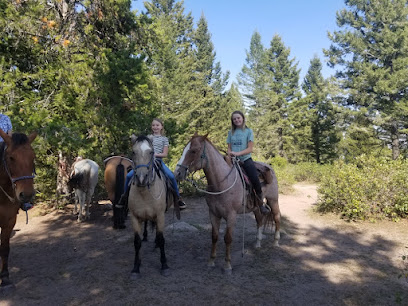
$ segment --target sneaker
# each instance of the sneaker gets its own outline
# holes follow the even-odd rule
[[[182,200],[179,200],[178,203],[180,210],[184,210],[187,206]]]

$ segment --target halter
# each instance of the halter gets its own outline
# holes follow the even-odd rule
[[[133,169],[134,171],[132,180],[133,180],[134,183],[134,179],[136,176],[136,170],[140,168],[145,168],[150,169],[150,167],[151,167],[151,171],[148,172],[148,179],[147,186],[150,190],[150,184],[155,180],[154,173],[154,169],[155,168],[150,166],[152,166],[154,158],[154,155],[152,150],[150,161],[146,164],[142,164],[134,166]],[[134,163],[135,162],[131,163],[134,164]]]
[[[16,184],[15,184],[17,181],[29,179],[34,179],[35,177],[35,168],[32,175],[28,176],[21,176],[16,178],[12,178],[8,167],[5,158],[7,147],[5,144],[4,148],[2,161],[7,174],[12,184],[13,191],[14,195],[14,197],[11,197],[0,185],[0,188],[10,201],[10,202],[14,203],[15,201],[15,194]]]
[[[234,164],[230,171],[224,179],[225,180],[232,172],[235,166],[236,167],[238,168],[236,170],[236,175],[234,181],[231,186],[230,186],[224,190],[217,192],[212,192],[205,190],[199,188],[196,183],[193,179],[187,179],[198,191],[211,195],[219,195],[224,193],[228,191],[232,188],[233,188],[236,183],[238,179],[238,172],[239,166],[237,167],[237,161],[234,158]],[[203,161],[205,158],[206,162],[206,166],[208,166],[209,161],[207,156],[206,153],[206,143],[204,140],[204,146],[203,151],[200,156],[201,164],[201,168],[205,168],[203,166]],[[186,166],[179,164],[176,165],[180,167],[186,169],[187,175],[190,173],[189,168],[193,161],[192,161],[189,166]]]
[[[204,158],[206,161],[206,166],[208,166],[209,161],[207,156],[206,153],[206,143],[204,140],[204,147],[202,152],[200,156],[201,164],[201,168],[204,168],[203,163]],[[190,165],[186,166],[181,164],[178,164],[176,165],[182,168],[186,169],[188,175],[189,171],[189,167],[190,167],[193,162],[193,160],[190,164]]]

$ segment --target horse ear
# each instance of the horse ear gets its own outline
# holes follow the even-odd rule
[[[28,137],[30,145],[31,144],[37,136],[38,134],[38,133],[34,131],[35,132],[32,132]]]
[[[135,144],[137,138],[136,135],[132,134],[131,137],[132,146],[134,144]]]
[[[193,137],[198,136],[198,132],[196,131],[193,136]]]
[[[11,141],[11,137],[0,128],[0,135],[3,139],[5,143],[9,145]]]
[[[208,139],[207,138],[209,134],[208,133],[202,137],[204,137],[204,139]]]

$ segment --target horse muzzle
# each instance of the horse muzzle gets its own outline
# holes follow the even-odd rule
[[[146,187],[148,185],[149,181],[148,174],[137,174],[139,175],[135,175],[135,182],[137,187]]]
[[[188,168],[182,165],[177,165],[177,166],[174,172],[175,177],[177,181],[181,181],[185,180],[187,176]]]

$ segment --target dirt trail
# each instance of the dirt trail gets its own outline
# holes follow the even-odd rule
[[[319,216],[311,211],[317,197],[316,187],[311,185],[296,185],[294,194],[280,196],[280,203],[283,219],[280,247],[272,247],[273,234],[267,230],[261,250],[254,248],[256,230],[253,215],[240,216],[234,234],[233,255],[232,259],[233,275],[228,277],[221,272],[224,252],[223,238],[219,244],[216,267],[211,269],[206,266],[210,251],[210,225],[207,207],[203,198],[186,198],[188,208],[182,212],[181,220],[177,220],[170,209],[166,216],[166,250],[171,274],[168,278],[160,275],[159,251],[154,249],[154,234],[149,232],[149,242],[142,245],[142,280],[130,281],[129,277],[133,264],[133,236],[130,226],[122,231],[112,230],[111,219],[112,211],[105,205],[94,205],[90,221],[78,223],[73,215],[66,211],[54,212],[44,216],[34,216],[39,213],[37,207],[30,211],[29,224],[25,225],[25,214],[20,212],[15,234],[11,241],[10,274],[17,288],[13,293],[0,295],[0,305],[200,305],[408,305],[408,281],[398,277],[403,268],[402,254],[408,255],[408,222],[348,223],[332,215]]]

